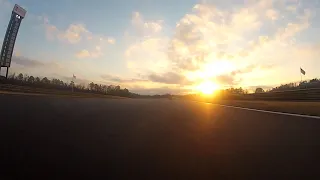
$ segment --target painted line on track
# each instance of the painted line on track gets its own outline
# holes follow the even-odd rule
[[[308,118],[316,119],[320,119],[320,116],[316,116],[306,115],[296,114],[290,113],[280,112],[265,110],[256,109],[240,107],[236,106],[225,105],[221,104],[209,103],[211,104],[224,107],[239,109],[244,110],[260,112],[273,114],[289,116],[299,117]]]

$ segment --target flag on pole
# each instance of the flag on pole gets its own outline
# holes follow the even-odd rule
[[[73,78],[76,79],[76,77],[73,73]]]
[[[305,75],[306,73],[300,66],[300,70],[301,74]]]

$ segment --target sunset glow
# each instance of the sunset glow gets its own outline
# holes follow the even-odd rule
[[[151,1],[147,3],[136,3],[140,0],[114,1],[81,1],[81,3],[67,3],[63,0],[51,1],[41,1],[23,0],[20,5],[29,11],[23,21],[13,53],[9,74],[25,74],[42,77],[55,77],[67,82],[73,75],[77,76],[76,85],[87,85],[92,82],[105,85],[118,85],[135,93],[152,95],[169,93],[174,94],[183,94],[196,91],[209,94],[218,88],[241,87],[253,92],[257,86],[263,86],[269,89],[282,84],[300,81],[300,67],[306,70],[305,79],[319,78],[319,36],[316,31],[320,28],[319,16],[319,3],[315,1],[289,0],[272,1],[268,0],[257,0],[241,1],[237,0],[221,1],[208,1],[192,0],[165,2]],[[16,0],[0,0],[0,27],[2,27],[0,40],[4,39],[5,31]],[[5,71],[0,71],[3,76]],[[113,16],[105,14],[107,12]]]
[[[206,95],[210,95],[214,93],[215,91],[219,89],[219,86],[213,82],[211,81],[205,81],[201,83],[196,87],[197,91],[198,91]]]

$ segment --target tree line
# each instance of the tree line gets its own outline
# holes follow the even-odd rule
[[[11,84],[16,85],[28,86],[33,87],[53,89],[69,91],[81,92],[110,95],[126,97],[143,98],[169,98],[173,96],[169,94],[159,95],[143,95],[137,94],[130,92],[127,88],[121,89],[121,86],[107,85],[99,84],[92,82],[86,85],[82,84],[75,84],[73,81],[69,82],[65,82],[62,80],[56,78],[50,79],[46,77],[40,78],[42,77],[24,75],[20,72],[17,76],[14,72],[14,74],[9,75],[8,79],[1,79],[2,82]],[[305,89],[314,88],[320,88],[320,79],[314,77],[314,79],[298,82],[300,83],[293,83],[283,84],[279,86],[266,91],[260,87],[256,88],[255,93],[273,92],[291,90]],[[248,90],[244,89],[240,87],[241,88],[231,88],[222,90],[221,89],[219,93],[223,95],[239,95],[248,94]]]
[[[320,79],[316,78],[314,78],[314,79],[302,81],[297,83],[292,83],[282,84],[279,86],[278,86],[266,91],[261,88],[257,88],[255,91],[255,93],[273,92],[285,91],[292,90],[306,89],[315,88],[320,88]]]
[[[279,86],[272,88],[268,90],[264,90],[263,88],[259,87],[256,88],[255,93],[256,93],[275,92],[291,90],[307,89],[314,88],[320,88],[320,79],[316,78],[314,78],[314,79],[302,81],[297,83],[292,83],[282,84]],[[232,88],[223,90],[224,93],[237,94],[248,94],[248,90],[242,89],[241,87],[239,88]]]
[[[53,89],[67,91],[81,92],[88,93],[102,94],[109,95],[120,96],[125,97],[129,97],[133,95],[135,95],[128,90],[127,88],[123,89],[122,90],[120,86],[108,85],[97,84],[93,82],[92,82],[87,85],[81,84],[75,84],[73,81],[69,82],[65,82],[62,80],[56,78],[50,79],[46,77],[42,77],[44,78],[34,76],[24,75],[21,73],[17,75],[15,73],[10,75],[9,75],[7,79],[4,79],[0,80],[4,83],[8,83],[9,84],[27,86],[40,88]]]
[[[271,89],[270,92],[284,91],[289,90],[307,89],[314,88],[320,88],[320,79],[316,78],[314,78],[314,79],[302,81],[298,83],[290,83],[281,85],[277,87]]]

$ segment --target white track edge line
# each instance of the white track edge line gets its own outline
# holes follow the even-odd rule
[[[290,113],[280,112],[265,110],[256,109],[240,107],[236,106],[234,106],[219,104],[211,103],[211,104],[220,106],[225,107],[239,109],[251,111],[261,112],[273,114],[284,115],[289,116],[302,117],[307,118],[320,119],[320,116],[316,116],[306,115],[296,114]]]

